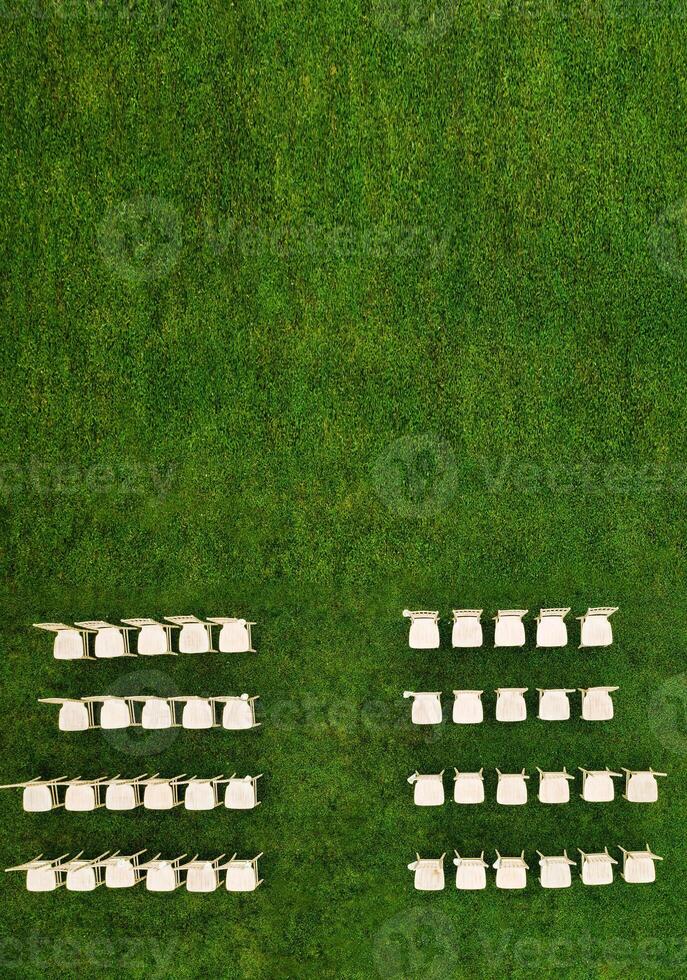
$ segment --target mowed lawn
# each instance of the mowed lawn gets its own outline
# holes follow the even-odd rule
[[[381,0],[321,3],[5,2],[0,35],[2,308],[3,320],[1,698],[2,782],[48,775],[265,773],[256,812],[23,815],[19,793],[0,793],[3,868],[37,855],[113,849],[250,856],[262,849],[264,886],[252,896],[122,893],[28,895],[18,874],[0,880],[0,966],[8,975],[274,978],[679,976],[687,969],[685,559],[687,356],[687,20],[682,2],[395,4]],[[186,614],[254,618],[257,654],[88,664],[57,664],[35,621]],[[163,740],[59,734],[55,712],[36,698],[106,693],[261,694],[258,731],[185,733]],[[537,767],[652,767],[669,773],[655,806],[582,803],[577,783],[568,807],[542,807],[533,778],[526,808],[496,807],[494,771]],[[547,892],[538,886],[535,853],[646,844],[664,857],[656,884]],[[610,650],[577,651],[577,623],[565,651],[536,651],[531,617],[540,606],[571,605],[578,616],[591,604],[620,605]],[[526,649],[494,651],[489,623],[483,650],[451,651],[449,617],[453,606],[530,609]],[[525,893],[472,893],[455,892],[450,861],[454,847],[469,855],[526,852],[532,870]],[[546,725],[535,720],[536,687],[618,684],[615,719],[606,725],[572,721]],[[478,728],[412,729],[403,690],[443,690],[447,720],[453,688],[484,688],[488,720]],[[487,803],[476,808],[414,809],[410,775],[453,768],[487,770]],[[442,650],[409,651],[403,607],[442,610]],[[447,888],[441,895],[415,893],[406,866],[416,853],[447,853]],[[496,686],[529,686],[528,722],[508,727],[492,720]]]

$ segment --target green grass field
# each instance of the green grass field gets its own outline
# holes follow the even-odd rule
[[[3,408],[2,425],[2,782],[42,775],[266,773],[256,812],[23,815],[18,793],[0,793],[3,868],[42,853],[148,848],[170,854],[264,853],[264,886],[254,895],[150,896],[144,890],[28,896],[18,874],[0,880],[0,967],[12,976],[235,977],[239,978],[676,977],[687,971],[685,595],[687,336],[687,9],[682,0],[428,2],[236,3],[4,1],[1,20]],[[57,663],[34,621],[188,614],[252,617],[257,655],[80,664]],[[162,690],[197,694],[258,693],[262,728],[249,733],[186,733],[159,741],[57,733],[56,714],[37,697]],[[475,650],[450,650],[450,608],[571,605],[575,614],[604,603],[619,605],[612,649],[578,652],[576,623],[565,651],[535,651],[531,621],[525,650]],[[654,766],[669,773],[656,806],[584,804],[547,808],[534,800],[515,811],[496,806],[494,770]],[[655,885],[544,892],[533,853],[648,843],[664,860]],[[524,894],[497,892],[457,894],[449,865],[443,894],[417,894],[406,866],[417,850],[429,856],[453,849],[527,854],[532,871]],[[531,717],[521,726],[496,725],[491,694],[481,728],[412,729],[405,688],[449,691],[528,685]],[[548,727],[534,718],[534,687],[619,684],[614,721],[597,727],[578,720]],[[418,810],[405,777],[453,767],[489,770],[485,805]],[[442,610],[443,649],[409,651],[402,607]]]

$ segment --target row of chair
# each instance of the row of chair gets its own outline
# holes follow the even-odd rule
[[[664,859],[652,852],[647,843],[646,850],[629,851],[619,846],[623,861],[621,875],[627,883],[649,883],[656,880],[655,863]],[[613,867],[619,862],[610,855],[607,848],[598,853],[586,853],[578,848],[580,856],[580,876],[583,884],[593,886],[612,884],[614,878]],[[538,851],[540,871],[539,882],[543,888],[557,889],[570,887],[572,883],[571,868],[577,866],[577,862],[570,859],[565,849],[562,855],[546,856]],[[526,888],[529,866],[525,860],[525,850],[518,856],[504,857],[496,850],[496,860],[492,866],[496,871],[495,882],[497,888],[508,890],[520,890]],[[484,860],[484,852],[477,858],[464,858],[456,850],[453,863],[456,867],[456,889],[469,891],[485,889],[487,884],[486,871],[489,865]],[[444,865],[445,852],[440,858],[422,859],[419,855],[407,866],[414,874],[415,889],[422,891],[439,891],[445,888]]]
[[[576,617],[580,622],[580,648],[604,647],[612,644],[612,629],[609,618],[617,611],[619,607],[590,607],[584,615]],[[568,640],[567,626],[564,619],[570,611],[570,607],[558,608],[542,608],[537,616],[536,645],[542,648],[566,647]],[[439,611],[413,611],[405,609],[401,615],[410,619],[409,646],[414,649],[435,649],[440,647]],[[483,646],[483,633],[481,621],[483,609],[454,609],[453,613],[452,644],[453,648],[476,648]],[[522,621],[529,610],[520,609],[516,610],[499,610],[494,618],[494,647],[523,647],[526,642],[525,626]]]
[[[144,774],[131,778],[123,778],[119,775],[94,779],[68,778],[44,779],[38,778],[28,781],[0,786],[0,789],[23,789],[22,800],[23,811],[31,813],[48,812],[62,807],[68,812],[89,812],[103,807],[112,811],[129,811],[142,806],[149,810],[169,810],[183,803],[185,809],[192,811],[207,811],[222,805],[231,810],[249,810],[259,805],[257,783],[262,775],[240,777],[235,773],[228,777],[222,775],[210,778],[188,777],[184,774],[173,777],[160,777],[159,772],[151,776]],[[224,785],[223,797],[220,789]]]
[[[255,720],[255,702],[260,696],[250,696],[245,693],[239,696],[222,696],[202,697],[189,695],[169,697],[151,696],[134,696],[118,697],[106,695],[75,698],[40,698],[39,703],[60,705],[58,721],[59,730],[69,732],[82,731],[97,728],[112,730],[133,727],[140,727],[145,730],[162,730],[177,727],[194,730],[204,730],[219,727],[229,730],[243,730],[258,727],[261,723]]]
[[[625,787],[624,800],[635,803],[652,803],[658,800],[658,787],[657,778],[668,775],[651,769],[644,771],[629,770],[623,767],[625,775]],[[622,778],[622,773],[609,770],[588,770],[578,766],[582,776],[581,798],[587,802],[609,802],[615,799],[614,778]],[[570,802],[570,784],[576,778],[564,769],[557,772],[544,771],[537,766],[539,777],[538,800],[546,804],[558,804]],[[437,774],[421,774],[416,771],[407,780],[414,788],[414,804],[425,807],[444,805],[445,797],[442,771]],[[496,802],[503,805],[523,805],[528,801],[527,781],[530,777],[524,768],[520,773],[503,773],[496,768],[497,778]],[[459,804],[478,804],[485,801],[483,768],[476,772],[461,772],[455,768],[454,785],[454,801]]]
[[[147,892],[173,892],[184,883],[189,893],[208,893],[216,891],[221,884],[220,873],[225,872],[225,889],[231,892],[253,892],[263,881],[259,878],[258,861],[263,852],[250,859],[239,859],[236,854],[223,864],[224,853],[213,859],[199,859],[198,854],[183,864],[184,854],[172,859],[161,859],[160,854],[144,862],[140,858],[147,852],[143,850],[131,855],[123,855],[118,851],[104,853],[93,859],[83,858],[83,851],[71,858],[65,855],[52,859],[47,859],[40,855],[32,860],[5,870],[26,872],[26,889],[31,892],[51,892],[63,886],[69,891],[91,892],[101,885],[114,889],[129,888],[144,880]]]
[[[616,686],[599,686],[579,690],[581,694],[581,718],[590,721],[606,721],[612,719],[614,711],[611,694],[620,688]],[[423,692],[403,691],[403,698],[412,698],[411,721],[417,725],[429,725],[440,724],[443,720],[441,698],[442,692]],[[520,722],[527,718],[527,704],[524,696],[529,688],[500,688],[495,690],[496,696],[495,717],[498,722]],[[483,690],[454,690],[452,721],[457,724],[478,724],[484,721],[484,710],[482,702]],[[576,689],[537,689],[539,694],[538,719],[549,721],[561,721],[570,719],[570,703],[568,695],[574,693]]]
[[[61,623],[34,623],[37,628],[54,633],[53,656],[59,660],[78,660],[109,659],[122,657],[188,654],[215,652],[253,652],[251,630],[255,623],[232,617],[210,617],[205,621],[191,615],[164,617],[164,623],[147,617],[122,620],[122,626],[99,620],[77,622],[72,625]],[[175,628],[179,630],[177,647],[175,651],[172,632]],[[219,626],[216,648],[212,630]],[[137,636],[133,645],[129,635],[133,633]]]

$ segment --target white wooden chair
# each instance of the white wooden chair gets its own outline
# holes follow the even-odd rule
[[[621,777],[621,773],[614,772],[607,768],[605,770],[593,771],[578,767],[582,773],[582,789],[581,798],[587,802],[612,802],[615,796],[615,791],[613,779]]]
[[[243,619],[228,617],[209,617],[207,621],[221,626],[218,639],[218,648],[219,652],[237,653],[242,652],[256,652],[252,647],[251,627],[256,624]]]
[[[452,715],[453,722],[457,724],[478,724],[482,722],[484,717],[483,706],[481,699],[483,691],[479,690],[453,690],[454,700]]]
[[[542,888],[557,889],[570,887],[572,883],[571,867],[576,866],[576,862],[569,858],[565,849],[562,856],[545,856],[537,850],[540,864],[540,875],[539,880]]]
[[[181,727],[190,730],[207,730],[218,726],[215,709],[214,699],[188,695],[168,698],[170,702],[182,703]]]
[[[481,622],[482,609],[477,610],[473,609],[453,609],[454,618],[452,630],[452,648],[477,648],[483,645],[483,632]]]
[[[565,618],[570,611],[570,607],[563,608],[541,608],[539,615],[535,618],[537,623],[536,644],[540,648],[556,648],[566,646],[568,639]]]
[[[492,867],[496,870],[496,887],[501,889],[512,890],[525,888],[527,883],[527,872],[529,868],[524,859],[524,850],[519,857],[504,857],[496,850],[497,858]]]
[[[619,689],[617,686],[602,686],[585,689],[579,689],[582,697],[582,719],[590,721],[606,721],[612,719],[614,712],[611,694]]]
[[[247,775],[241,778],[234,773],[227,781],[224,796],[224,805],[227,809],[238,810],[246,810],[256,808],[261,802],[258,798],[257,780],[263,776],[259,774],[254,777]]]
[[[101,696],[88,696],[81,699],[86,704],[100,705],[99,716],[100,727],[104,730],[118,730],[136,726],[135,710],[132,699],[124,697],[118,697],[107,695]]]
[[[456,888],[459,890],[482,890],[486,888],[486,869],[488,866],[484,859],[484,852],[483,850],[479,858],[462,858],[457,851],[454,851],[455,855],[453,862],[456,867]]]
[[[211,810],[222,805],[220,797],[219,786],[228,781],[221,775],[213,778],[204,778],[192,777],[181,781],[186,787],[184,798],[184,809],[191,811],[204,811]]]
[[[180,789],[180,782],[186,774],[166,778],[156,774],[141,781],[141,785],[144,787],[143,800],[144,809],[158,811],[171,809],[182,804]]]
[[[262,724],[256,720],[255,709],[255,703],[260,696],[250,696],[245,693],[239,696],[220,696],[213,699],[219,704],[223,704],[221,724],[225,730],[246,730],[258,727]]]
[[[496,799],[498,804],[511,806],[518,805],[523,805],[527,803],[527,781],[530,777],[526,773],[524,769],[519,773],[511,774],[501,773],[499,769],[496,769],[498,778]]]
[[[189,654],[214,652],[212,644],[212,623],[191,615],[189,616],[170,616],[164,617],[165,621],[181,627],[178,641],[180,654]]]
[[[648,771],[634,771],[623,768],[626,777],[624,798],[629,802],[638,803],[652,803],[658,800],[658,788],[657,777],[666,777],[667,773],[657,772],[650,768]]]
[[[140,724],[143,730],[164,730],[181,726],[177,718],[175,699],[147,695],[145,696],[131,696],[129,701],[142,704]]]
[[[463,805],[469,805],[478,804],[484,802],[485,796],[484,788],[483,769],[473,773],[461,772],[455,769],[454,784],[454,799],[455,803]]]
[[[105,807],[109,810],[119,812],[130,811],[142,806],[142,780],[146,778],[146,773],[130,778],[124,778],[114,777],[106,781]]]
[[[526,720],[527,710],[524,695],[528,690],[528,688],[501,688],[496,690],[497,699],[496,702],[496,720],[500,722],[519,722]]]
[[[182,867],[181,863],[186,854],[173,859],[162,859],[159,853],[153,858],[140,864],[140,870],[145,872],[146,890],[153,892],[172,892],[181,886],[183,882],[182,875]]]
[[[117,626],[104,621],[95,620],[89,621],[76,622],[75,626],[95,633],[94,654],[96,659],[109,659],[122,657],[135,656],[129,649],[129,629],[125,626]]]
[[[216,891],[220,884],[220,872],[222,868],[221,861],[225,855],[223,854],[214,859],[200,860],[198,854],[185,864],[181,866],[181,870],[186,872],[186,888],[189,893],[210,893]]]
[[[26,872],[26,889],[30,892],[51,892],[65,885],[66,872],[63,870],[64,866],[62,862],[69,855],[65,854],[53,859],[45,859],[40,853],[37,857],[25,863],[6,869],[6,872]]]
[[[99,728],[95,721],[93,703],[81,699],[65,698],[39,698],[39,703],[60,705],[60,710],[58,720],[59,731],[76,732]]]
[[[165,624],[150,618],[135,618],[131,619],[123,619],[122,623],[134,628],[137,632],[136,637],[136,651],[139,656],[177,655],[172,646],[172,638],[171,631],[174,627],[169,624]]]
[[[420,725],[427,725],[440,724],[442,719],[441,692],[419,692],[403,691],[403,698],[412,698],[411,720],[413,724]]]
[[[445,886],[444,867],[444,862],[445,852],[437,859],[421,859],[418,853],[416,856],[416,860],[408,864],[408,869],[414,872],[414,886],[416,890],[425,891],[436,891],[443,890]]]
[[[140,865],[140,856],[145,853],[145,849],[130,855],[122,855],[118,850],[101,861],[105,871],[105,887],[114,889],[129,888],[134,886],[144,878]]]
[[[105,872],[103,861],[111,852],[107,851],[93,859],[82,858],[80,854],[64,863],[63,868],[66,872],[65,884],[68,891],[83,892],[91,892],[105,883]]]
[[[412,611],[405,609],[402,616],[410,619],[409,646],[414,649],[434,649],[440,647],[439,618],[439,611]]]
[[[445,796],[443,782],[444,769],[439,774],[429,774],[421,775],[417,771],[407,778],[407,782],[414,786],[414,803],[418,806],[441,806],[445,801]]]
[[[603,852],[595,853],[586,853],[577,848],[581,856],[580,863],[580,874],[583,884],[592,886],[612,884],[613,880],[613,866],[618,864],[617,860],[610,856],[606,847]]]
[[[526,639],[525,627],[522,620],[529,610],[498,610],[497,616],[493,617],[495,622],[494,647],[521,647],[525,645]]]
[[[576,618],[580,621],[580,648],[599,647],[604,647],[612,644],[612,627],[610,621],[610,616],[617,612],[619,607],[590,607],[584,615]]]
[[[569,782],[574,780],[574,776],[567,773],[565,768],[559,772],[554,772],[544,771],[537,767],[540,780],[538,794],[539,801],[545,804],[557,804],[568,803],[570,798],[570,789]]]
[[[65,793],[64,806],[66,812],[89,812],[104,807],[104,792],[106,788],[104,784],[107,777],[101,777],[93,780],[72,779],[65,782]]]
[[[561,721],[570,719],[570,703],[568,695],[576,691],[573,689],[537,689],[539,694],[539,702],[538,715],[539,719],[547,721]]]
[[[647,843],[646,850],[642,851],[629,851],[619,846],[623,860],[621,875],[627,883],[650,883],[656,880],[655,861],[663,861],[663,857],[653,854]]]
[[[25,812],[32,813],[47,812],[64,806],[60,794],[60,786],[64,784],[65,776],[53,779],[46,779],[34,778],[33,780],[0,786],[0,789],[22,789],[22,807]]]
[[[35,623],[34,627],[55,633],[53,648],[53,658],[60,660],[91,660],[96,658],[89,651],[88,636],[88,630],[81,629],[62,623]]]
[[[227,891],[236,892],[248,892],[256,890],[263,881],[259,876],[258,861],[264,852],[260,852],[252,859],[238,859],[236,854],[224,865],[219,870],[226,870],[225,886]]]

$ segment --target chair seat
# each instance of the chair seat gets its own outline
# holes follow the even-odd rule
[[[561,690],[549,690],[543,691],[540,696],[538,717],[542,720],[553,721],[569,720],[571,711],[570,708],[570,702],[567,693]]]
[[[548,804],[557,804],[569,802],[570,796],[570,791],[569,780],[563,776],[548,776],[540,781],[539,794],[539,798],[540,802]]]
[[[47,892],[54,891],[58,886],[58,880],[57,873],[50,866],[27,869],[26,887],[29,892]]]
[[[161,655],[169,652],[167,632],[163,626],[159,625],[147,625],[140,628],[137,640],[137,651],[139,655]]]
[[[571,865],[564,861],[556,861],[552,862],[546,861],[540,864],[540,882],[542,887],[553,889],[570,887],[572,883],[571,870]]]
[[[152,810],[165,810],[172,809],[174,805],[174,796],[172,786],[168,783],[152,783],[145,786],[143,802],[144,808]]]
[[[526,869],[523,867],[513,867],[505,866],[498,869],[496,873],[496,886],[501,889],[511,890],[512,889],[522,889],[526,887]]]
[[[521,619],[515,616],[506,616],[498,619],[495,624],[495,636],[494,643],[495,647],[519,647],[524,645],[526,641],[525,627]]]
[[[461,804],[478,804],[484,801],[485,795],[483,779],[477,775],[468,777],[461,775],[461,777],[454,782],[454,802]]]
[[[100,629],[96,634],[95,639],[95,654],[96,658],[115,658],[124,656],[126,653],[123,634],[120,630],[114,627]]]
[[[409,632],[409,646],[414,649],[434,649],[440,647],[440,635],[438,623],[432,618],[426,617],[412,620]]]
[[[506,694],[498,695],[496,705],[496,720],[500,722],[519,722],[526,719],[526,703],[523,695],[519,694]]]
[[[478,618],[470,617],[458,617],[454,622],[452,630],[452,646],[455,648],[474,648],[481,647],[483,642],[483,632],[481,623]]]
[[[499,779],[497,787],[497,803],[504,805],[524,805],[527,801],[527,784],[523,778],[515,776],[514,777],[506,776]]]
[[[61,630],[56,633],[54,642],[53,653],[55,659],[62,660],[68,660],[83,659],[86,654],[86,639],[78,630]]]
[[[435,862],[430,862],[420,861],[416,869],[414,882],[416,890],[429,891],[433,891],[442,890],[445,885],[445,880],[443,867]]]
[[[583,696],[582,705],[582,716],[584,720],[606,721],[612,719],[613,715],[613,703],[610,694],[605,691],[591,691]]]
[[[135,868],[130,860],[118,860],[117,861],[106,865],[105,874],[105,886],[111,888],[125,888],[132,887],[136,882]]]
[[[628,801],[638,803],[652,803],[657,801],[658,797],[658,784],[656,779],[650,772],[634,773],[627,779],[626,796]]]
[[[215,791],[213,785],[208,782],[195,782],[187,785],[184,797],[184,803],[185,809],[194,811],[209,810],[213,809],[216,804]]]
[[[443,783],[441,777],[433,776],[419,776],[415,784],[414,791],[414,804],[420,806],[432,806],[443,805],[445,798]]]
[[[555,616],[543,616],[537,625],[537,634],[536,641],[538,647],[546,647],[550,648],[559,647],[563,647],[567,645],[567,626],[562,618]]]
[[[65,702],[60,708],[58,723],[59,730],[69,732],[83,731],[89,729],[89,715],[87,705],[80,702]]]
[[[583,862],[582,875],[582,880],[585,885],[606,885],[613,883],[613,868],[610,861],[594,860],[586,860]]]
[[[240,730],[252,728],[254,723],[252,707],[250,702],[237,698],[226,702],[223,709],[222,718],[222,724],[225,729],[232,730]]]
[[[107,809],[114,811],[128,811],[136,808],[136,791],[134,786],[130,784],[114,783],[107,787],[105,799],[105,805]]]
[[[226,887],[227,891],[240,892],[247,892],[255,890],[257,887],[258,881],[256,872],[252,862],[232,862],[227,869],[226,878]]]
[[[615,789],[612,777],[606,774],[601,773],[599,774],[590,774],[584,779],[583,794],[584,800],[588,802],[609,802],[613,800],[615,795]]]
[[[153,892],[167,892],[175,890],[177,882],[174,869],[168,862],[155,862],[147,869],[146,878],[146,890]]]
[[[100,714],[100,722],[101,728],[110,730],[127,728],[131,723],[131,716],[129,706],[126,701],[119,699],[107,699],[102,702]]]
[[[486,868],[480,863],[463,862],[457,867],[456,874],[456,888],[460,890],[481,890],[486,888]]]
[[[96,793],[95,789],[92,785],[84,784],[79,784],[75,785],[69,785],[66,790],[65,799],[65,810],[75,812],[88,812],[96,809]]]
[[[582,622],[581,633],[581,645],[585,647],[600,647],[607,646],[612,644],[612,629],[610,621],[604,616],[590,615]]]
[[[183,625],[180,632],[179,639],[179,650],[183,653],[201,653],[210,651],[210,637],[208,631],[205,626],[199,623],[192,623]]]
[[[649,883],[655,881],[656,875],[654,861],[648,857],[628,855],[625,861],[623,873],[625,880],[629,883]]]
[[[239,621],[222,625],[219,635],[218,644],[218,648],[220,652],[247,652],[250,648],[250,642],[249,631],[245,621]]]
[[[186,729],[201,730],[211,728],[214,722],[214,712],[212,704],[208,701],[204,700],[192,700],[185,703],[182,715],[182,727]]]
[[[143,703],[141,722],[142,728],[151,730],[158,729],[164,729],[172,727],[173,719],[171,705],[165,700],[157,698],[150,698]]]
[[[257,802],[256,797],[256,792],[252,781],[245,781],[241,779],[231,779],[227,784],[225,789],[224,802],[226,808],[240,810],[255,808]]]
[[[414,697],[411,712],[411,718],[413,723],[418,725],[433,724],[438,724],[442,722],[442,710],[440,700],[438,696],[421,694]]]
[[[96,874],[93,867],[82,867],[67,871],[66,880],[66,888],[70,891],[84,892],[93,891],[97,885]]]
[[[199,862],[188,867],[187,874],[186,885],[187,891],[195,893],[209,893],[215,891],[219,884],[219,875],[216,869],[213,867],[211,862]]]
[[[484,717],[483,706],[480,695],[470,692],[459,692],[455,697],[452,712],[453,722],[457,724],[478,724],[482,722]]]
[[[48,786],[28,786],[24,788],[22,796],[22,805],[24,811],[33,813],[50,811],[53,807],[53,802],[51,790]]]

